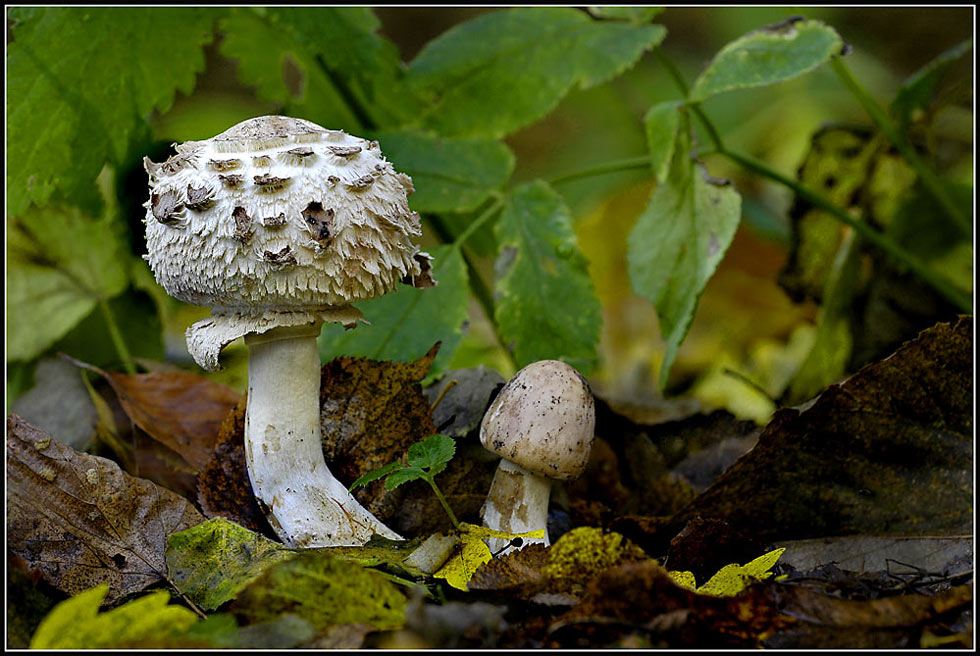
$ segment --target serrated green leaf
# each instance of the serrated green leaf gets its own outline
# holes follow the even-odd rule
[[[99,301],[118,295],[127,287],[127,249],[120,236],[120,224],[110,218],[95,220],[86,217],[76,209],[48,206],[40,209],[34,208],[21,218],[7,218],[8,251],[7,310],[7,358],[11,360],[28,360],[38,355],[73,328],[93,310]]]
[[[404,465],[399,462],[394,462],[368,472],[358,478],[347,488],[351,491],[358,487],[366,485],[387,475],[402,468]]]
[[[798,19],[787,20],[749,33],[724,46],[697,79],[691,89],[688,100],[700,102],[715,94],[735,89],[763,86],[787,80],[807,72],[827,62],[833,56],[841,52],[843,41],[834,29],[818,21]]]
[[[235,598],[238,593],[275,563],[295,557],[297,552],[223,518],[214,518],[184,531],[172,534],[168,537],[166,555],[169,578],[179,591],[206,610],[214,610],[224,603]]]
[[[77,7],[51,7],[16,13],[7,54],[7,158],[13,165],[7,171],[8,212],[15,216],[24,213],[32,201],[39,206],[48,201],[57,189],[61,198],[95,212],[100,202],[94,182],[106,161],[122,162],[137,130],[145,129],[145,118],[154,110],[165,111],[172,104],[176,90],[190,93],[197,73],[204,69],[203,46],[211,40],[212,20],[219,10],[204,8]]]
[[[655,104],[650,108],[644,118],[644,122],[652,170],[658,183],[662,183],[666,180],[673,154],[678,130],[680,126],[680,102],[672,101]]]
[[[381,24],[369,7],[265,7],[236,9],[220,24],[226,37],[221,46],[222,53],[239,61],[239,70],[243,81],[256,86],[261,97],[283,104],[286,113],[302,116],[328,127],[358,133],[366,127],[365,118],[378,125],[390,125],[401,122],[415,111],[413,97],[402,87],[399,57],[395,47],[376,33]],[[352,109],[346,93],[352,93],[367,116],[359,116]]]
[[[385,486],[386,490],[390,491],[405,483],[425,478],[428,474],[422,469],[417,467],[405,466],[403,468],[389,475],[385,482]]]
[[[902,125],[906,125],[912,120],[914,111],[927,108],[932,101],[935,90],[947,70],[959,59],[972,50],[974,42],[970,39],[959,44],[942,53],[912,75],[900,87],[890,105],[890,112]]]
[[[462,327],[467,318],[468,282],[465,264],[459,251],[448,245],[432,249],[433,263],[433,278],[439,283],[435,288],[419,289],[402,284],[397,291],[375,299],[357,304],[370,324],[346,331],[338,325],[326,326],[318,340],[321,358],[325,361],[344,355],[367,357],[378,360],[412,361],[424,355],[439,340],[442,344],[430,371],[431,376],[447,366],[462,338]]]
[[[415,193],[409,198],[412,209],[421,212],[468,212],[474,210],[509,179],[514,167],[514,157],[505,144],[489,139],[450,139],[412,130],[376,134],[386,157],[396,169],[412,177]]]
[[[634,24],[640,24],[650,22],[656,17],[664,11],[665,7],[646,7],[640,6],[610,7],[600,6],[588,8],[589,13],[598,18],[624,20]]]
[[[393,630],[403,627],[405,620],[406,598],[399,588],[381,573],[361,566],[354,562],[334,557],[326,550],[309,550],[290,560],[276,564],[246,588],[233,603],[232,610],[250,623],[271,620],[286,614],[292,614],[310,623],[320,633],[337,624],[358,623],[369,624],[381,630]]]
[[[99,607],[108,592],[108,586],[104,584],[80,593],[58,604],[42,621],[31,640],[30,649],[95,649],[122,648],[132,644],[161,638],[184,631],[197,621],[196,614],[182,606],[168,605],[170,594],[164,591],[154,592],[99,615]]]
[[[600,306],[587,271],[587,262],[578,247],[569,212],[558,194],[545,183],[538,181],[520,187],[514,190],[495,228],[500,250],[497,262],[496,299],[495,317],[502,337],[511,346],[518,368],[539,359],[562,359],[587,376],[594,364],[601,325]]]
[[[407,81],[411,87],[429,98],[430,104],[420,119],[420,124],[448,136],[474,136],[501,137],[547,115],[574,86],[585,89],[601,83],[621,73],[634,64],[646,50],[659,44],[667,33],[663,26],[594,21],[584,12],[562,7],[504,9],[488,13],[450,29],[429,43],[408,67]]]
[[[429,470],[429,475],[435,475],[444,470],[448,463],[455,456],[455,441],[450,437],[439,434],[426,436],[422,441],[409,447],[407,455],[408,462],[410,466]]]
[[[670,173],[665,183],[656,188],[628,238],[627,260],[630,279],[635,292],[654,303],[666,344],[659,385],[665,387],[669,371],[692,320],[701,294],[732,241],[740,219],[740,196],[727,181],[708,181],[703,171],[690,157],[690,136],[686,125],[680,130]]]

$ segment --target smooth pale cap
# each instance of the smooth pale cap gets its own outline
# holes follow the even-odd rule
[[[484,417],[481,425],[480,438],[485,448],[535,474],[559,480],[570,480],[578,477],[585,470],[594,438],[595,413],[593,396],[586,380],[571,366],[560,361],[544,360],[530,364],[518,372],[502,389]]]

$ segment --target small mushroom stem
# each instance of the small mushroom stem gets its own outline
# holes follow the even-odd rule
[[[249,379],[245,426],[245,447],[248,470],[254,492],[275,531],[286,545],[293,547],[360,546],[367,542],[375,532],[390,539],[401,539],[358,503],[348,490],[330,472],[323,458],[320,434],[320,363],[316,342],[321,323],[310,325],[275,328],[265,333],[247,335],[245,340],[249,350]]]
[[[487,497],[481,510],[484,526],[491,529],[517,534],[544,529],[544,539],[525,538],[522,546],[535,543],[550,544],[547,532],[547,517],[552,480],[533,473],[505,459],[501,459]],[[504,548],[510,541],[500,538],[492,538],[487,541],[492,553],[496,553]],[[513,549],[509,548],[502,553],[509,553]]]

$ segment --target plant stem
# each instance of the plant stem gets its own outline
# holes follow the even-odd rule
[[[502,209],[504,203],[503,196],[497,198],[489,207],[468,225],[461,234],[454,239],[453,245],[459,249],[477,230]]]
[[[789,188],[804,201],[828,213],[841,222],[853,228],[856,232],[890,256],[899,263],[906,266],[962,311],[972,313],[972,299],[968,294],[957,288],[944,277],[934,272],[914,255],[904,249],[885,235],[875,230],[868,224],[855,218],[817,193],[801,185],[796,181],[781,174],[762,162],[745,155],[727,150],[720,150],[720,154],[749,170],[783,185]]]
[[[434,480],[434,475],[429,474],[425,479],[430,485],[444,509],[449,516],[456,530],[460,530],[460,525],[455,515]]]
[[[101,298],[98,303],[112,340],[117,353],[122,361],[122,366],[128,374],[136,374],[137,372],[134,362],[123,337],[107,300]]]
[[[905,137],[885,111],[853,75],[841,57],[832,57],[830,64],[837,76],[848,90],[854,95],[878,128],[914,169],[919,178],[947,214],[966,236],[972,235],[972,225],[969,217],[962,213],[941,181],[926,163],[920,158],[912,145]]]
[[[610,162],[568,173],[558,175],[549,179],[548,182],[553,185],[559,184],[582,178],[611,173],[615,173],[633,169],[638,169],[650,167],[650,159],[649,155],[645,155],[617,161]]]

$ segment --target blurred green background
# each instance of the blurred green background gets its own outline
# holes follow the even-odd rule
[[[704,293],[693,324],[672,371],[672,389],[698,399],[706,408],[725,406],[741,416],[763,421],[776,406],[771,398],[799,366],[811,343],[818,309],[812,302],[793,304],[776,282],[789,254],[791,195],[786,189],[745,174],[723,159],[709,157],[706,162],[713,176],[730,177],[743,197],[743,222],[730,249]],[[937,55],[972,36],[974,8],[696,7],[669,8],[656,19],[669,30],[662,46],[690,83],[724,44],[756,28],[799,14],[832,25],[853,49],[847,61],[853,72],[884,106],[904,80]],[[663,347],[653,305],[633,294],[626,272],[626,239],[653,186],[646,169],[555,183],[571,209],[577,234],[604,311],[599,364],[591,379],[598,392],[627,404],[649,405],[661,399],[656,383]],[[550,179],[600,163],[645,155],[647,147],[641,118],[653,103],[678,98],[676,87],[652,53],[647,53],[635,67],[608,83],[586,91],[573,90],[550,116],[506,138],[517,159],[512,185],[537,178]],[[814,134],[826,123],[871,124],[864,111],[826,66],[776,86],[724,94],[709,99],[703,107],[732,148],[756,157],[794,177]],[[236,62],[220,55],[221,35],[206,47],[206,64],[190,95],[178,93],[171,110],[150,116],[153,161],[163,161],[172,143],[207,138],[246,118],[281,111],[279,106],[258,100],[254,90],[238,81]],[[144,293],[132,293],[117,302],[122,315],[143,318],[139,330],[155,330],[154,317],[159,313],[164,337],[159,359],[196,371],[183,343],[185,328],[209,312],[173,301],[147,280]],[[381,34],[396,44],[404,61],[410,61],[428,41],[455,25],[493,8],[385,7],[374,10],[381,21]],[[506,376],[513,374],[513,364],[500,347],[478,303],[472,301],[466,335],[451,362],[453,368],[487,364]],[[936,119],[935,130],[940,137],[972,145],[972,52],[950,75],[970,82],[966,102],[951,105]],[[123,177],[134,201],[125,211],[133,252],[143,254],[141,203],[146,199],[145,175],[136,161]],[[239,343],[228,348],[226,370],[215,376],[240,390],[245,386],[245,348]],[[484,280],[492,283],[494,255],[489,227],[469,242]],[[8,381],[21,391],[30,385],[32,363],[8,368]],[[972,158],[960,164],[960,178],[972,183]],[[54,350],[86,351],[67,337]],[[112,352],[88,358],[112,365]],[[437,243],[423,219],[426,246]]]

